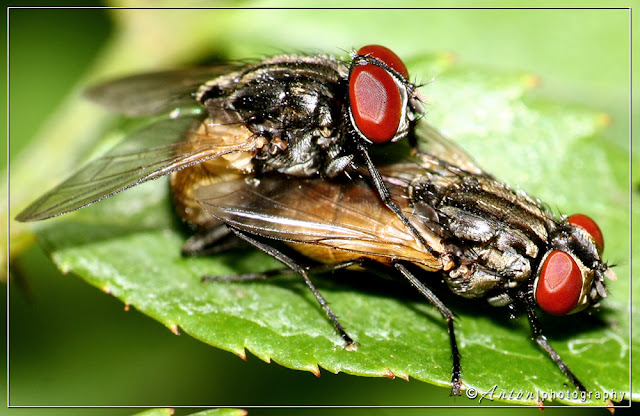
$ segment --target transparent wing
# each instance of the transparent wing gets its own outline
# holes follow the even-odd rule
[[[229,153],[252,150],[253,142],[241,129],[230,126],[211,127],[203,130],[201,120],[194,117],[166,119],[154,123],[135,132],[104,155],[90,162],[68,179],[41,197],[29,206],[15,218],[19,221],[29,221],[40,220],[63,214],[83,207],[135,185],[156,178],[197,163]],[[188,142],[183,142],[187,136],[191,137]]]
[[[104,106],[109,109],[132,117],[167,114],[177,109],[186,110],[200,109],[200,107],[193,95],[202,84],[221,75],[228,73],[237,67],[230,65],[220,65],[211,67],[149,73],[130,76],[110,81],[94,86],[86,91],[86,96],[93,101]]]
[[[320,179],[297,179],[280,176],[262,177],[257,184],[241,180],[222,182],[201,188],[196,197],[206,210],[221,221],[245,231],[262,236],[293,243],[322,246],[331,250],[355,252],[362,256],[404,260],[420,263],[433,270],[441,269],[439,260],[420,248],[419,244],[394,213],[382,204],[376,192],[366,180],[358,178],[342,183]],[[420,224],[415,225],[424,234],[426,240],[439,245],[439,239]],[[410,212],[407,201],[399,198],[398,203]]]
[[[478,175],[487,175],[477,164],[472,157],[453,141],[445,137],[437,130],[427,123],[422,121],[416,127],[415,133],[418,140],[419,147],[423,154],[417,154],[427,163],[431,163],[435,162],[434,158],[445,162],[452,167],[456,168]]]
[[[369,150],[378,170],[383,177],[384,182],[400,186],[407,186],[427,173],[448,176],[473,175],[491,177],[479,167],[472,157],[453,141],[448,139],[422,119],[417,125],[415,131],[415,136],[417,140],[417,149],[412,149],[407,141],[402,141],[386,146],[372,146]],[[366,167],[358,165],[356,169],[361,175],[366,175]]]

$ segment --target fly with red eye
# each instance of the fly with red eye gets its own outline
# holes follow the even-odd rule
[[[217,231],[209,226],[213,219],[202,208],[196,196],[198,189],[218,180],[212,178],[234,176],[260,178],[271,173],[293,178],[319,178],[327,180],[346,180],[358,166],[366,166],[369,183],[376,191],[376,199],[397,216],[426,253],[434,250],[392,199],[369,153],[369,147],[374,144],[397,141],[412,136],[415,124],[423,112],[416,86],[409,81],[406,66],[394,52],[380,45],[368,45],[353,53],[348,63],[329,56],[280,55],[245,65],[224,65],[207,68],[136,75],[101,84],[89,90],[87,96],[106,107],[132,117],[168,116],[139,130],[101,157],[92,161],[64,182],[35,201],[15,218],[20,221],[42,220],[81,208],[140,183],[170,174],[174,201],[178,215],[199,231],[183,248],[183,254],[197,254],[208,249],[209,242],[217,239]],[[349,344],[354,342],[343,332],[344,339]],[[318,292],[314,289],[319,302],[324,303]]]
[[[604,277],[615,280],[615,274],[601,259],[604,242],[602,234],[595,221],[581,213],[558,220],[537,200],[521,192],[517,193],[484,172],[460,149],[453,149],[435,134],[430,134],[431,141],[442,144],[444,149],[451,149],[451,155],[442,155],[444,161],[427,153],[422,153],[424,171],[413,176],[390,173],[395,182],[404,181],[415,204],[414,213],[424,218],[430,229],[442,237],[447,243],[441,258],[451,258],[455,266],[449,267],[445,281],[453,292],[468,298],[484,298],[493,306],[503,306],[518,302],[526,309],[535,341],[544,349],[579,390],[586,391],[584,386],[562,361],[542,333],[535,309],[535,305],[550,315],[565,315],[600,306],[599,301],[606,296]],[[382,166],[381,171],[386,178],[388,170]]]
[[[16,217],[20,221],[40,220],[70,212],[145,181],[172,173],[175,202],[181,216],[196,227],[202,228],[207,219],[193,196],[194,192],[220,164],[220,158],[236,158],[231,169],[239,174],[259,176],[274,172],[301,178],[319,177],[329,179],[347,175],[358,164],[364,164],[369,172],[370,182],[382,202],[399,217],[425,250],[430,251],[429,245],[392,200],[369,153],[369,147],[374,144],[397,141],[412,136],[415,123],[423,112],[416,86],[409,81],[406,66],[394,52],[380,45],[368,45],[351,54],[350,63],[327,56],[280,55],[242,66],[229,65],[136,75],[101,84],[87,91],[90,98],[106,107],[132,117],[166,115],[171,117],[141,130],[37,200]]]

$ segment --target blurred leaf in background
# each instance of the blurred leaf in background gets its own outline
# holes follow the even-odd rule
[[[255,58],[285,51],[325,52],[342,55],[353,47],[377,42],[391,47],[408,62],[410,72],[427,85],[421,90],[428,98],[428,119],[458,141],[494,174],[568,213],[582,210],[597,218],[604,230],[608,250],[620,279],[611,288],[609,315],[625,335],[629,266],[627,190],[628,124],[629,34],[627,10],[286,10],[236,9],[224,10],[12,10],[10,17],[10,180],[12,213],[60,180],[91,153],[112,119],[108,114],[82,101],[78,93],[90,80],[144,70],[168,68],[209,60]],[[36,248],[28,248],[12,265],[32,299],[12,285],[11,308],[11,404],[226,404],[407,404],[474,405],[474,401],[447,397],[447,390],[420,383],[324,374],[320,379],[249,359],[248,364],[185,337],[176,338],[134,312],[122,315],[116,301],[57,273]],[[166,188],[159,181],[134,192],[156,208],[163,222],[158,234],[132,233],[132,238],[168,239],[170,248],[179,247],[183,234],[171,227]],[[526,115],[544,114],[539,120],[516,118],[523,126],[508,123],[503,135],[489,136],[483,133],[496,131],[507,114],[519,106],[527,107]],[[447,76],[436,69],[438,65],[421,65],[423,56],[443,56],[442,52],[455,53],[459,60]],[[80,229],[89,240],[131,234],[131,228],[101,227]],[[22,250],[30,239],[29,227],[11,222],[11,248]],[[551,139],[537,141],[538,133],[553,131],[563,124],[574,141],[555,147]],[[481,101],[488,90],[508,104],[500,114],[482,112],[493,104]],[[535,91],[513,90],[534,78],[508,79],[524,70],[539,77],[540,85]],[[531,348],[526,325],[515,327],[524,348]],[[448,351],[438,351],[437,362],[446,367]],[[613,123],[602,132],[601,115],[606,113]],[[540,351],[541,366],[556,371]],[[259,7],[268,3],[243,1],[240,5]],[[206,259],[197,259],[196,268],[207,269]],[[477,323],[466,317],[459,325],[471,327]],[[70,261],[64,253],[56,257],[60,265]],[[61,221],[56,224],[59,230],[73,231]],[[571,102],[579,107],[554,104],[550,101]],[[434,314],[434,328],[444,329]],[[568,349],[578,345],[561,339]],[[573,368],[579,375],[592,369]],[[545,129],[548,121],[553,120],[554,129]],[[599,111],[578,110],[582,105]],[[509,332],[509,323],[502,323],[503,330]],[[516,373],[516,378],[536,376]],[[242,286],[228,291],[250,290]],[[473,371],[482,371],[482,361]],[[93,215],[102,211],[97,204]]]

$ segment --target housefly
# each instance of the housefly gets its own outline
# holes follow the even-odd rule
[[[88,96],[100,104],[131,117],[169,115],[171,119],[160,121],[135,134],[27,207],[16,219],[22,221],[39,220],[66,213],[148,180],[217,158],[236,159],[234,167],[246,174],[259,176],[269,172],[277,172],[288,176],[333,178],[349,172],[359,161],[367,166],[371,182],[383,203],[396,214],[428,251],[428,244],[392,200],[369,154],[368,147],[373,144],[395,142],[406,137],[411,138],[414,125],[422,111],[419,93],[410,81],[406,66],[394,52],[380,45],[368,45],[351,54],[350,63],[326,56],[280,55],[245,65],[222,65],[210,68],[137,75],[105,83],[88,91]],[[185,204],[197,205],[185,194]]]
[[[295,258],[275,246],[272,240],[279,240],[305,257],[325,264],[317,269],[323,271],[353,267],[362,269],[371,265],[387,267],[389,272],[405,279],[440,311],[447,322],[452,352],[452,394],[459,394],[461,386],[461,363],[454,328],[454,315],[429,287],[440,278],[453,293],[467,299],[484,298],[492,306],[521,305],[527,313],[534,339],[579,390],[587,390],[547,341],[538,322],[535,306],[552,315],[566,315],[597,307],[606,294],[604,277],[615,279],[615,274],[601,259],[604,242],[600,229],[592,219],[582,214],[555,218],[541,202],[521,192],[516,192],[480,169],[468,155],[425,124],[417,128],[430,149],[378,168],[394,201],[431,247],[427,252],[396,216],[380,203],[365,177],[366,169],[348,181],[287,178],[280,175],[268,175],[259,179],[229,178],[199,188],[195,197],[212,217],[243,239],[276,258],[303,277],[348,345],[353,342],[310,281],[309,274],[316,269],[302,266]],[[257,278],[265,275],[252,274],[229,279]]]

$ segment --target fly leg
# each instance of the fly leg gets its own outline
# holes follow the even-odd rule
[[[200,230],[186,241],[182,248],[182,255],[187,256],[199,256],[217,254],[239,246],[241,242],[235,236],[224,223]]]
[[[452,354],[452,359],[453,363],[452,370],[452,386],[451,395],[460,395],[461,381],[461,366],[460,361],[461,357],[458,348],[454,330],[454,315],[436,296],[433,292],[429,289],[420,281],[403,265],[395,262],[394,266],[409,282],[412,286],[420,292],[432,305],[436,307],[447,321],[448,330]]]
[[[240,238],[283,263],[295,272],[303,277],[306,283],[329,318],[342,339],[345,341],[347,350],[353,350],[357,348],[357,343],[347,334],[335,315],[324,298],[313,284],[309,278],[307,270],[285,254],[274,248],[253,238],[246,233],[236,228],[229,226],[232,232]]]
[[[551,346],[542,332],[534,307],[531,297],[524,292],[518,292],[518,298],[524,303],[530,325],[532,330],[533,338],[541,348],[543,348],[560,369],[580,391],[584,392],[588,391],[563,361],[559,355]]]
[[[216,282],[231,282],[240,281],[265,280],[273,276],[293,274],[297,273],[296,271],[290,268],[281,268],[258,273],[252,273],[230,276],[223,276],[205,275],[201,278],[203,282],[213,281]],[[320,274],[348,268],[352,266],[361,264],[361,261],[355,260],[350,260],[344,262],[335,264],[314,266],[305,268],[307,274]]]
[[[201,279],[203,283],[210,282],[237,282],[242,281],[265,280],[273,276],[282,275],[294,274],[297,272],[289,268],[283,268],[281,269],[275,269],[257,273],[249,273],[237,275],[225,276],[207,275],[203,275]]]
[[[373,183],[383,203],[396,214],[411,233],[426,250],[435,257],[439,257],[439,253],[436,252],[429,246],[424,238],[393,201],[387,188],[379,172],[372,161],[365,145],[361,143],[358,143],[358,149],[365,161]]]

